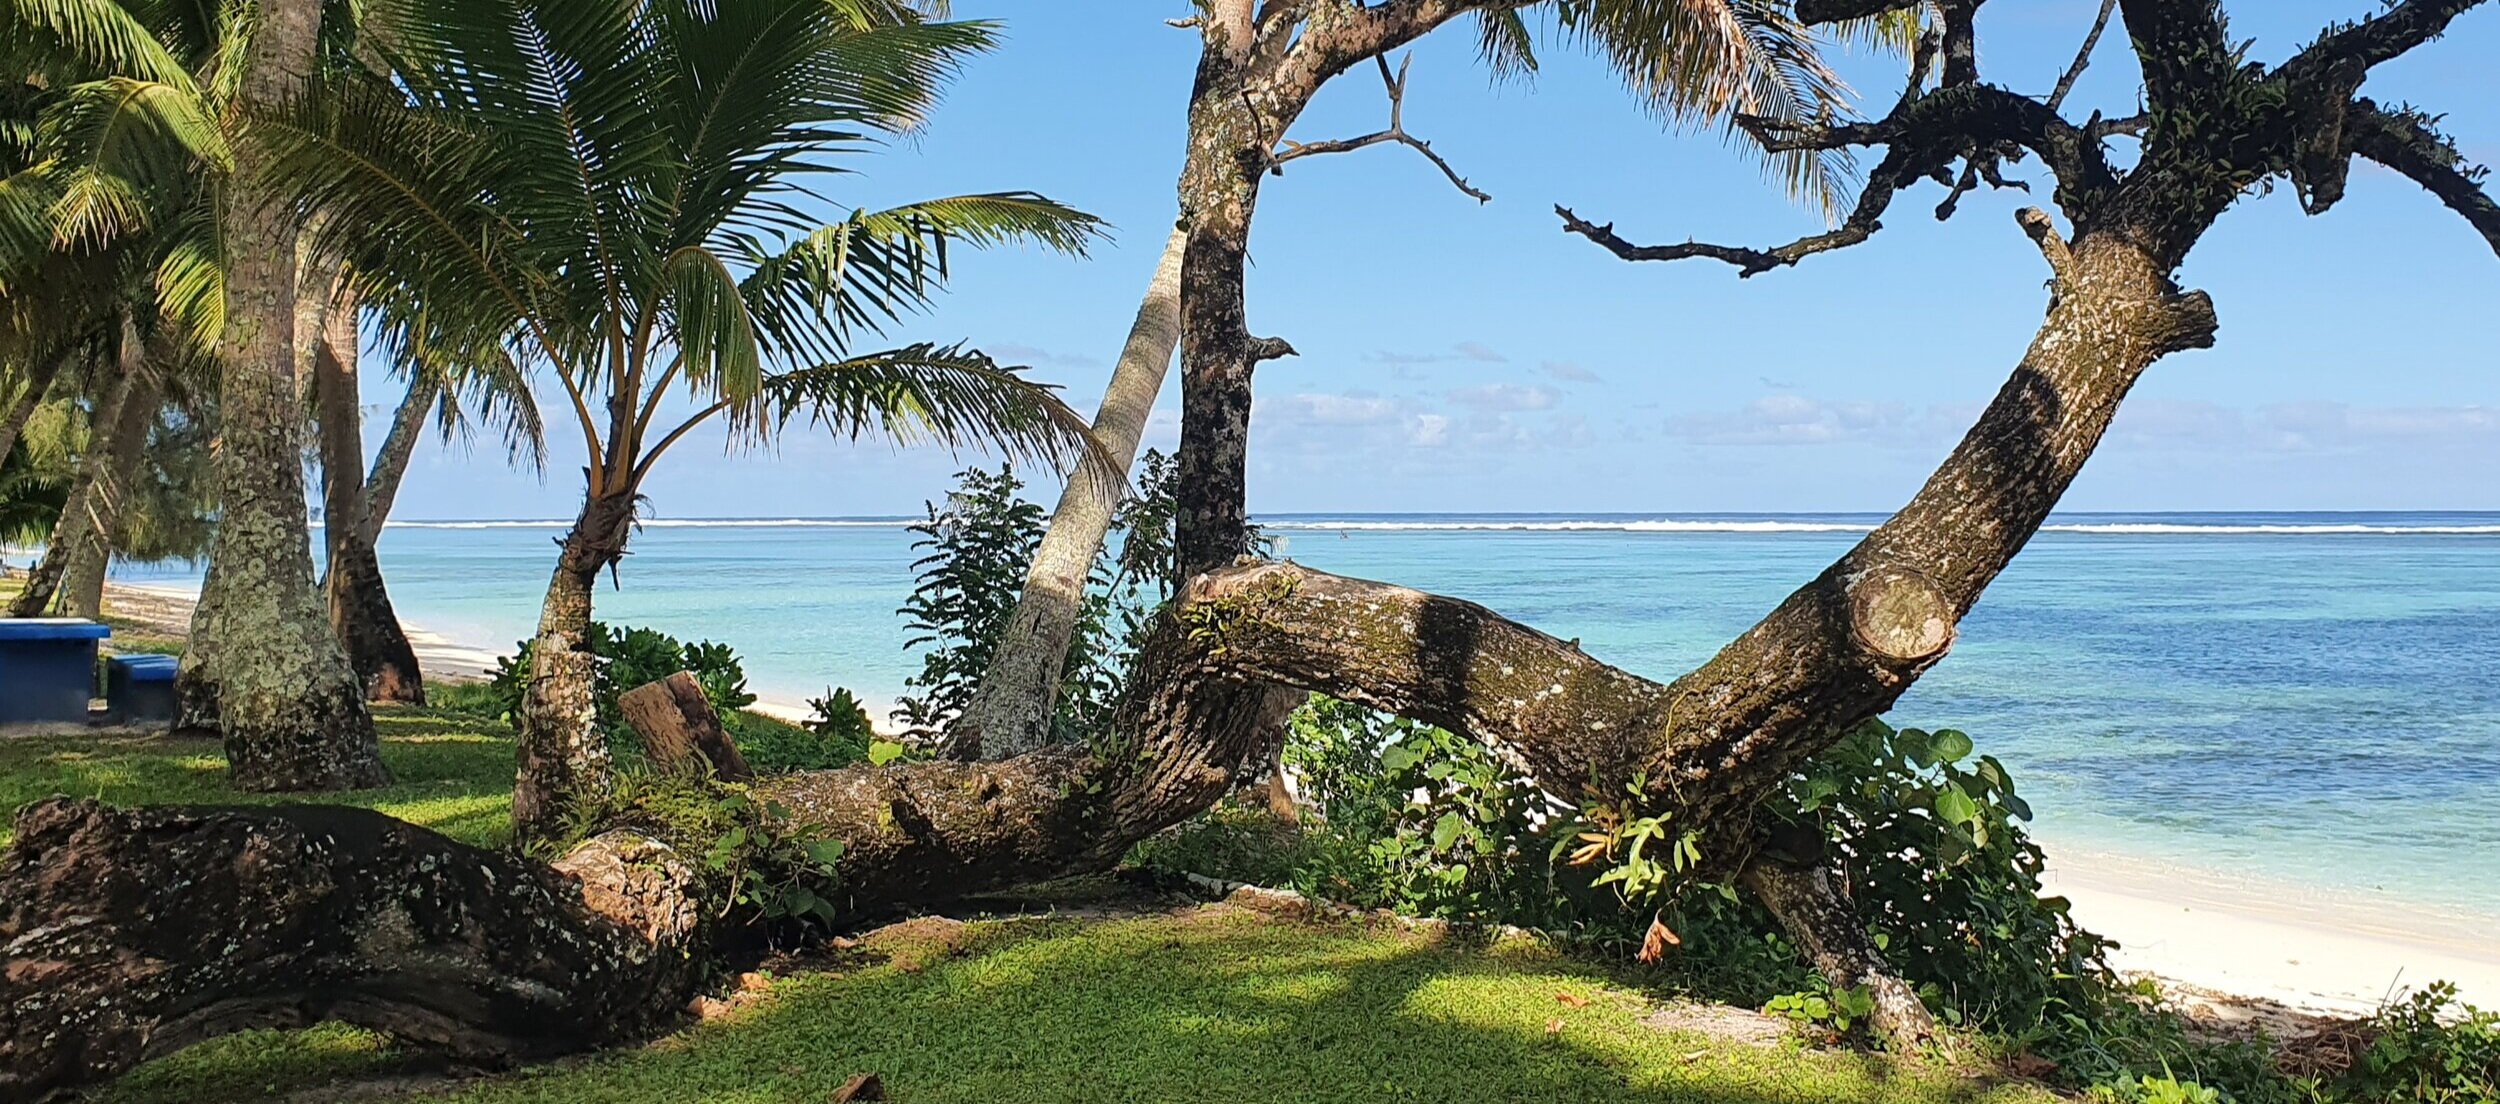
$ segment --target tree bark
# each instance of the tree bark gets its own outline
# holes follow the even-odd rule
[[[1887,965],[1829,869],[1822,865],[1801,865],[1778,860],[1758,860],[1746,866],[1739,881],[1789,934],[1816,970],[1838,989],[1865,989],[1873,1003],[1871,1023],[1876,1033],[1896,1049],[1915,1049],[1942,1043],[1945,1037],[1914,988]]]
[[[425,693],[418,659],[392,606],[365,515],[367,502],[358,371],[358,311],[351,294],[328,304],[312,363],[324,494],[326,569],[323,588],[328,620],[368,701],[424,705]]]
[[[91,503],[92,514],[86,539],[73,546],[61,586],[65,615],[94,621],[100,618],[105,580],[122,532],[133,489],[145,464],[151,431],[157,423],[163,391],[159,378],[143,364],[135,366],[143,377],[124,402],[107,454],[100,457],[101,467]]]
[[[6,411],[0,414],[0,466],[5,464],[25,426],[42,403],[52,384],[72,357],[74,345],[66,343],[62,349],[32,369]]]
[[[236,1031],[339,1020],[386,1032],[410,1045],[494,1065],[631,1040],[669,1024],[710,965],[683,952],[699,940],[708,914],[682,908],[691,876],[681,858],[620,838],[614,851],[595,841],[553,867],[509,853],[473,848],[369,810],[311,804],[259,810],[179,809],[115,810],[90,801],[54,799],[26,807],[0,871],[0,945],[8,956],[0,984],[0,1098],[49,1101],[188,1044]]]
[[[301,462],[302,420],[297,398],[295,313],[298,229],[293,211],[265,193],[266,153],[248,136],[236,145],[234,173],[223,189],[221,217],[229,245],[228,320],[219,346],[221,431],[215,455],[221,513],[180,682],[193,722],[212,711],[224,739],[232,783],[241,789],[265,791],[323,790],[381,785],[389,780],[356,676],[331,631],[315,589]],[[245,113],[274,110],[300,87],[313,59],[322,6],[314,0],[265,0],[259,11],[240,92]]]
[[[120,496],[113,483],[119,467],[115,459],[122,441],[126,409],[155,389],[143,382],[146,366],[135,332],[125,312],[119,334],[114,376],[92,410],[88,428],[88,446],[76,465],[75,483],[48,538],[43,556],[29,571],[22,589],[9,606],[9,617],[39,617],[49,615],[63,595],[63,582],[73,562],[94,554],[100,542],[108,559],[112,519]]]
[[[362,538],[367,545],[377,546],[427,418],[440,394],[440,381],[422,364],[412,366],[408,392],[395,412],[392,425],[380,447],[366,481],[360,513],[363,524]]]
[[[596,722],[595,659],[590,649],[592,590],[599,572],[612,566],[624,553],[633,521],[634,495],[630,487],[621,493],[588,498],[567,535],[542,605],[542,615],[532,644],[530,677],[518,727],[518,764],[513,810],[515,837],[523,842],[551,838],[562,831],[570,810],[605,797],[613,787],[612,758]]]
[[[1027,573],[1019,601],[963,714],[950,727],[951,753],[961,758],[1010,758],[1049,743],[1058,692],[1088,579],[1112,524],[1122,489],[1103,480],[1091,466],[1079,466],[1070,476]],[[1113,372],[1092,427],[1101,450],[1120,463],[1119,474],[1125,478],[1172,360],[1180,329],[1181,267],[1188,235],[1177,227],[1169,238]]]
[[[1180,576],[1184,577],[1230,564],[1247,551],[1246,453],[1257,342],[1246,329],[1244,288],[1248,235],[1270,148],[1303,105],[1291,103],[1279,118],[1269,118],[1249,89],[1248,55],[1224,50],[1212,38],[1202,54],[1189,115],[1189,144],[1178,188],[1186,237],[1181,282],[1182,419],[1175,524]]]

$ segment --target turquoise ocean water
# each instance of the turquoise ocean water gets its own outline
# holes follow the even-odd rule
[[[2500,514],[2065,514],[2033,542],[1968,619],[1955,652],[1916,686],[1893,714],[1897,723],[1964,728],[2014,770],[2049,842],[2468,913],[2500,917]],[[1649,677],[1672,678],[1743,629],[1880,519],[1871,515],[1353,516],[1263,518],[1285,555],[1310,566],[1473,599]],[[871,699],[892,700],[917,664],[895,610],[910,588],[911,536],[896,519],[652,522],[598,602],[600,617],[736,645],[758,693],[793,702],[841,684]],[[427,522],[392,525],[380,550],[403,619],[464,642],[507,644],[529,631],[562,527],[556,523]],[[195,582],[193,572],[137,569],[130,582]]]

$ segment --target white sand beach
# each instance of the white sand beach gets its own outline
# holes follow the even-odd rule
[[[2500,918],[2466,916],[2375,901],[2356,901],[2118,856],[2059,848],[2051,841],[2047,891],[2069,898],[2078,922],[2122,945],[2111,958],[2122,969],[2145,972],[2208,989],[2270,1000],[2298,1009],[2339,1014],[2364,1014],[2398,992],[2441,979],[2456,983],[2467,1001],[2488,1007],[2500,1001]]]

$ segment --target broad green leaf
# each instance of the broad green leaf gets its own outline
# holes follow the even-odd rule
[[[1971,739],[1960,731],[1947,729],[1934,732],[1930,750],[1936,761],[1948,763],[1957,761],[1970,755],[1974,749]]]
[[[1946,822],[1954,824],[1968,824],[1979,816],[1979,805],[1968,795],[1957,787],[1947,787],[1938,793],[1934,806],[1935,810]]]

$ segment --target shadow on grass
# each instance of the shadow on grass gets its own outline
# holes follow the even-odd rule
[[[1645,1003],[1569,962],[1532,947],[1460,948],[1409,932],[1291,923],[1220,909],[1115,922],[1027,921],[976,926],[955,953],[892,949],[893,962],[781,979],[754,1004],[646,1047],[475,1082],[412,1098],[490,1104],[672,1101],[741,1104],[823,1102],[851,1074],[876,1072],[898,1102],[1246,1101],[1627,1101],[1639,1104],[1876,1104],[2036,1104],[2048,1095],[1876,1057],[1744,1046],[1642,1027]],[[101,1099],[114,1104],[238,1101],[370,1071],[388,1060],[369,1036],[361,1051],[320,1030],[191,1052],[146,1068]],[[1556,1000],[1559,991],[1588,999],[1581,1008]],[[333,1099],[336,1085],[297,1098]]]
[[[246,794],[228,787],[223,752],[216,740],[78,734],[0,739],[0,847],[13,836],[7,824],[22,805],[57,795],[92,798],[115,804],[271,804],[304,800],[306,795]],[[384,759],[396,777],[392,787],[318,796],[323,801],[373,808],[473,844],[495,847],[507,839],[514,752],[508,729],[502,723],[421,711],[383,709],[375,715]]]

